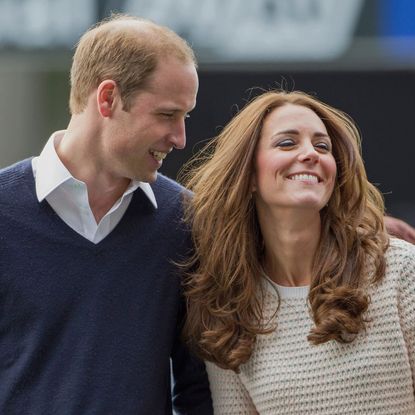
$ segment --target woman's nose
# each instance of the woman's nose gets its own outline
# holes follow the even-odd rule
[[[319,154],[312,144],[307,145],[309,144],[303,146],[300,150],[299,156],[298,157],[299,161],[304,162],[309,162],[314,163],[318,161],[319,159]]]

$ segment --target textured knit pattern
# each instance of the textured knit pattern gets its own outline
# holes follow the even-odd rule
[[[174,390],[175,408],[179,414],[211,414],[210,400],[204,368],[188,355],[180,340],[184,306],[181,295],[181,280],[173,263],[187,254],[190,247],[189,235],[183,226],[181,205],[183,188],[161,175],[152,186],[159,206],[156,210],[140,188],[136,191],[126,212],[113,231],[98,244],[92,243],[67,226],[44,200],[41,204],[37,201],[30,159],[0,172],[0,415],[171,415],[170,357],[176,382]]]
[[[356,340],[349,344],[339,344],[333,340],[318,346],[311,345],[306,338],[313,324],[306,303],[307,290],[303,290],[301,295],[280,295],[281,302],[277,317],[277,328],[273,333],[259,336],[252,356],[248,363],[242,366],[240,374],[221,369],[211,363],[207,365],[214,404],[215,414],[227,414],[294,415],[315,414],[324,415],[353,414],[394,415],[415,414],[414,384],[415,364],[415,246],[393,238],[387,253],[387,269],[385,279],[370,290],[371,302],[368,313],[370,320],[366,332],[360,333]],[[265,315],[269,317],[274,313],[278,299],[275,285],[266,281]]]

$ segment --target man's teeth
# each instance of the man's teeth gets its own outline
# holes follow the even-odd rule
[[[167,156],[167,154],[166,152],[154,151],[150,151],[150,152],[156,160],[161,161]]]
[[[309,174],[295,174],[297,175],[290,176],[289,179],[292,180],[307,181],[315,183],[318,183],[318,179],[316,176]]]

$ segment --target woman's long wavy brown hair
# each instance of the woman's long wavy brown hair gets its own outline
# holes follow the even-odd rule
[[[330,341],[351,342],[365,326],[365,313],[369,305],[368,286],[381,280],[385,270],[384,253],[388,245],[388,238],[383,225],[383,200],[378,190],[368,182],[360,152],[360,136],[355,124],[346,114],[302,92],[269,91],[258,96],[241,110],[222,131],[185,169],[183,175],[185,183],[195,194],[189,202],[186,216],[191,225],[195,250],[193,257],[187,263],[186,295],[189,309],[184,332],[191,346],[199,356],[222,367],[238,371],[239,366],[248,360],[252,352],[257,335],[267,333],[276,328],[264,321],[262,311],[263,301],[262,280],[263,242],[257,218],[254,200],[251,196],[251,186],[254,169],[254,156],[264,120],[271,111],[286,104],[294,104],[308,107],[318,115],[325,125],[332,142],[334,156],[337,166],[337,175],[335,187],[327,206],[321,212],[321,237],[314,261],[312,278],[308,300],[312,317],[315,324],[307,339],[315,345]]]

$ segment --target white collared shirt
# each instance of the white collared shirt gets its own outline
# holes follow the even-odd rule
[[[90,241],[96,244],[105,238],[116,227],[126,211],[135,191],[139,186],[157,209],[157,203],[151,185],[134,179],[123,194],[101,220],[97,224],[89,204],[87,188],[85,183],[74,178],[59,158],[55,149],[56,144],[62,139],[65,131],[57,131],[51,135],[40,155],[32,159],[32,167],[35,180],[37,197],[39,202],[46,200],[60,218],[69,226],[78,233]]]

